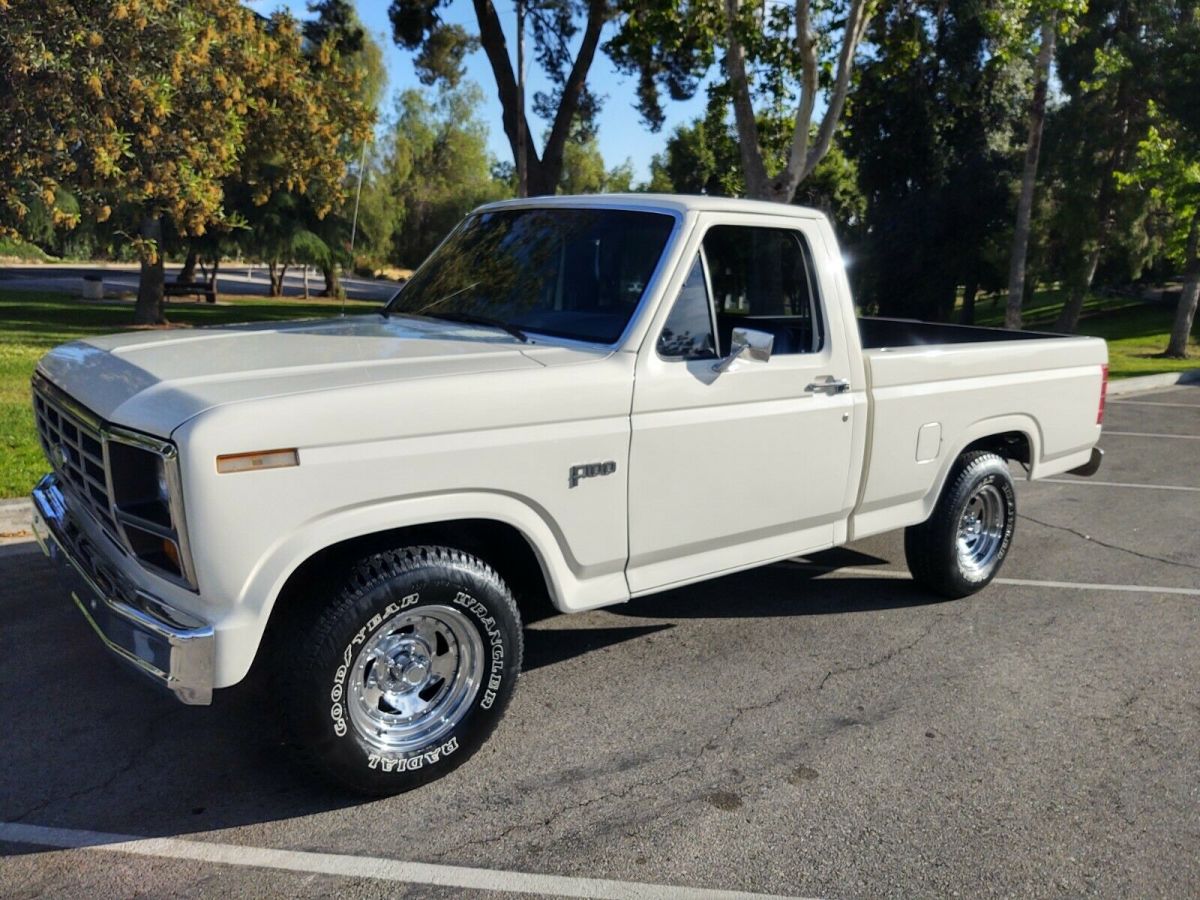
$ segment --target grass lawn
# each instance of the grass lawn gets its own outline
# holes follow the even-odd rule
[[[0,290],[0,497],[24,496],[47,467],[35,439],[28,384],[37,359],[54,345],[91,335],[131,330],[132,303],[86,303],[66,294]],[[1165,346],[1174,311],[1173,304],[1147,304],[1127,299],[1093,296],[1087,302],[1078,332],[1103,337],[1109,341],[1110,375],[1115,378],[1200,368],[1200,359],[1168,360],[1155,357]],[[336,315],[341,307],[338,301],[222,296],[222,304],[171,303],[167,314],[173,324],[184,327],[241,322],[259,322]],[[1026,312],[1027,327],[1051,329],[1063,299],[1060,291],[1040,291]],[[977,322],[982,325],[1000,325],[1003,321],[1003,299],[993,307],[986,297],[977,306]],[[349,301],[347,312],[363,312],[378,308],[378,304]],[[1193,338],[1192,353],[1200,358],[1200,347]]]
[[[0,498],[26,495],[48,467],[36,441],[30,399],[30,381],[36,362],[45,352],[58,344],[92,335],[132,330],[133,304],[127,302],[95,303],[82,301],[67,294],[30,291],[0,290]],[[174,325],[186,326],[273,321],[339,314],[341,302],[324,299],[305,301],[296,298],[230,297],[222,294],[222,303],[215,306],[186,302],[168,304],[168,317]],[[347,312],[364,312],[379,308],[379,304],[347,301]]]
[[[1191,358],[1184,360],[1165,359],[1158,356],[1166,347],[1175,312],[1175,303],[1147,303],[1135,299],[1091,294],[1085,302],[1077,333],[1105,338],[1108,342],[1111,378],[1176,372],[1200,368],[1200,344],[1194,332],[1189,344]],[[1033,330],[1052,330],[1065,298],[1065,290],[1043,290],[1038,292],[1024,312],[1025,328]],[[1001,295],[993,306],[989,298],[977,302],[976,320],[979,325],[1002,327],[1004,318],[1004,299]]]

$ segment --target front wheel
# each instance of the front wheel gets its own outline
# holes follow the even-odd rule
[[[962,455],[955,465],[931,516],[926,522],[907,528],[905,534],[906,560],[914,579],[924,586],[950,598],[960,598],[981,590],[997,575],[1011,545],[1016,519],[1015,491],[1007,463],[998,455],[984,451],[971,451]]]
[[[411,547],[372,555],[357,562],[330,603],[317,603],[317,612],[296,622],[279,645],[274,667],[277,694],[282,700],[286,736],[303,765],[356,792],[381,796],[408,790],[446,774],[470,757],[495,729],[512,694],[521,667],[522,635],[519,614],[509,588],[489,566],[468,554],[446,547]]]

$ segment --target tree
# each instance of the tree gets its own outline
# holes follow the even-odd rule
[[[619,67],[639,77],[639,109],[649,127],[660,128],[664,118],[659,94],[664,90],[674,101],[690,98],[720,56],[726,80],[714,93],[732,104],[746,195],[756,198],[791,203],[800,185],[828,153],[845,106],[857,50],[875,7],[875,0],[845,0],[820,13],[809,0],[796,0],[794,7],[736,0],[656,0],[626,4],[619,33],[605,46]],[[790,122],[787,152],[778,168],[771,165],[774,157],[758,127],[763,115],[775,118],[785,113]],[[821,73],[836,33],[839,37],[836,63],[831,81]],[[813,119],[819,90],[827,86],[826,109],[814,132]]]
[[[736,197],[746,194],[736,131],[727,120],[721,102],[711,103],[705,115],[677,128],[668,139],[665,151],[652,159],[649,190]],[[841,240],[853,239],[862,221],[865,205],[857,184],[857,168],[835,145],[797,191],[792,202],[821,209],[836,222]],[[785,116],[760,117],[757,125],[769,170],[774,171],[783,167],[791,138],[791,120]]]
[[[1184,281],[1165,356],[1185,359],[1187,355],[1188,341],[1200,302],[1200,5],[1193,0],[1178,3],[1159,75],[1163,82],[1162,91],[1163,109],[1175,132],[1173,146],[1147,147],[1145,151],[1155,161],[1155,155],[1164,151],[1169,154],[1161,163],[1167,170],[1166,176],[1160,180],[1161,190],[1176,223],[1171,244],[1176,253],[1182,248],[1181,261],[1184,268]]]
[[[595,135],[587,135],[568,142],[564,148],[563,165],[558,187],[559,194],[581,194],[611,192],[626,192],[632,190],[633,172],[632,160],[628,160],[608,170]]]
[[[336,152],[339,137],[347,132],[365,135],[371,117],[352,97],[353,83],[341,77],[312,77],[333,60],[333,48],[311,60],[304,55],[296,22],[282,13],[265,22],[233,0],[195,0],[183,5],[144,0],[8,0],[0,40],[0,145],[0,183],[10,217],[20,219],[36,193],[65,219],[69,214],[55,206],[60,187],[77,197],[83,213],[103,222],[119,211],[127,223],[142,263],[135,319],[140,322],[162,322],[163,242],[172,233],[196,236],[227,223],[223,185],[235,172],[253,184],[256,202],[265,202],[274,190],[283,188],[308,194],[317,209],[325,211],[339,200],[344,164]],[[275,158],[274,181],[260,177],[268,170],[249,161],[256,158]]]
[[[352,5],[346,0],[317,0],[307,6],[317,17],[304,23],[303,32],[309,54],[319,54],[323,46],[332,45],[334,63],[343,76],[357,80],[357,98],[374,115],[378,109],[388,78],[381,47],[363,27]],[[308,225],[327,249],[320,254],[325,296],[335,297],[341,294],[338,265],[354,264],[350,252],[351,238],[357,239],[354,227],[355,206],[359,205],[358,168],[365,165],[367,137],[358,146],[345,138],[341,141],[340,152],[354,181],[353,190],[348,183],[344,202],[324,217],[306,216]]]
[[[597,51],[603,27],[614,15],[609,0],[521,0],[532,29],[534,56],[553,85],[550,93],[539,93],[533,97],[534,112],[552,123],[539,155],[526,117],[522,116],[518,85],[500,18],[492,0],[472,0],[479,33],[473,36],[460,26],[444,22],[439,10],[451,0],[393,0],[389,9],[396,45],[418,52],[415,63],[420,80],[427,85],[442,84],[454,88],[462,76],[462,61],[467,53],[481,45],[491,67],[502,110],[503,127],[516,161],[523,143],[528,169],[528,188],[531,195],[553,194],[560,180],[566,145],[576,128],[592,129],[600,100],[587,89],[587,77]],[[578,48],[571,51],[577,37]]]
[[[1004,50],[1007,36],[999,21],[1006,5],[1000,0],[930,0],[890,8],[875,19],[867,36],[874,50],[860,69],[853,110],[847,118],[844,148],[857,165],[859,185],[866,199],[865,234],[856,250],[855,287],[861,303],[882,315],[950,320],[961,287],[964,321],[973,322],[975,297],[980,290],[1003,287],[1011,213],[1010,186],[1014,175],[1015,135],[1021,112],[1023,60]]]
[[[1039,160],[1048,86],[1057,35],[1057,11],[1049,11],[1041,24],[1039,46],[1034,71],[1034,82],[1028,117],[1029,126],[1011,253],[1005,321],[1005,328],[1017,329],[1021,327],[1025,287],[1026,265],[1035,187]]]
[[[511,195],[508,186],[492,177],[492,160],[487,149],[487,128],[477,113],[483,96],[477,85],[466,84],[453,89],[444,89],[431,99],[425,92],[410,89],[397,96],[395,122],[387,139],[380,174],[381,189],[387,193],[395,211],[391,256],[397,263],[415,268],[468,211],[479,204]]]
[[[1200,151],[1200,136],[1187,134],[1177,121],[1166,120],[1152,103],[1151,113],[1156,121],[1150,126],[1148,137],[1139,143],[1135,165],[1131,171],[1116,174],[1119,185],[1130,190],[1148,193],[1154,203],[1158,229],[1163,234],[1167,258],[1182,267],[1184,282],[1167,348],[1163,355],[1172,358],[1186,358],[1190,333],[1200,295]]]
[[[1054,329],[1061,332],[1075,331],[1085,298],[1105,255],[1121,257],[1134,275],[1141,268],[1151,247],[1143,224],[1150,205],[1147,191],[1119,190],[1113,173],[1128,170],[1149,127],[1148,107],[1157,87],[1148,73],[1156,69],[1163,50],[1166,4],[1153,0],[1092,0],[1069,38],[1057,53],[1056,74],[1067,102],[1051,113],[1047,123],[1047,186],[1054,203],[1047,237],[1050,250],[1058,257],[1055,275],[1064,283],[1068,296]]]

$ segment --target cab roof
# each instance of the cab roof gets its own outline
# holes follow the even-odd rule
[[[701,195],[646,193],[629,193],[541,196],[500,201],[483,205],[478,210],[561,206],[571,208],[589,207],[658,210],[679,215],[697,211],[755,214],[811,219],[824,217],[821,212],[812,208],[773,202]]]

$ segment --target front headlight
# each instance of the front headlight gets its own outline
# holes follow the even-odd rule
[[[192,589],[196,586],[187,544],[177,452],[173,444],[119,429],[111,429],[104,434],[111,483],[114,514],[127,547],[144,565]]]

